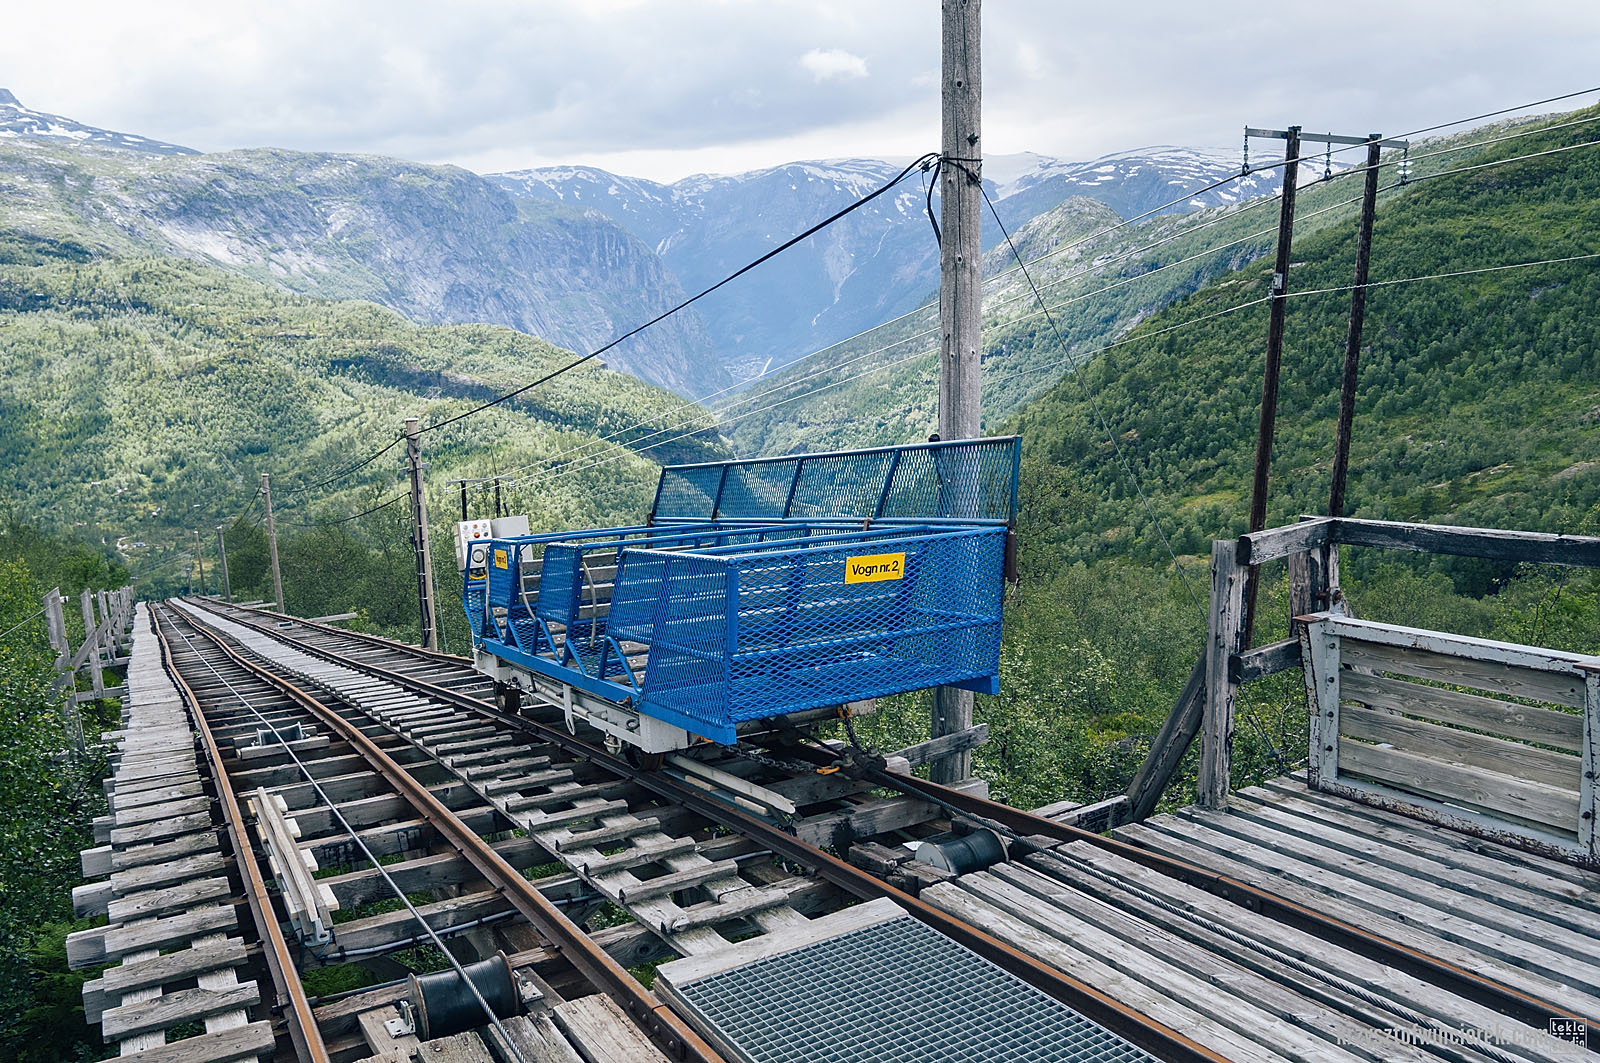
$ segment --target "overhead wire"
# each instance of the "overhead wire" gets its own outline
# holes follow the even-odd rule
[[[1067,353],[1069,368],[1073,370],[1094,356],[1127,344],[1155,338],[1175,331],[1238,312],[1270,301],[1271,295],[1253,299],[1152,331],[1143,331],[1103,344],[1085,352]],[[875,366],[822,386],[739,414],[722,422],[724,426],[817,393],[831,389],[875,373],[927,356],[928,352],[918,351],[913,354]],[[586,462],[558,471],[551,471],[532,480],[527,486],[531,486],[559,476],[580,474],[622,460],[629,454],[636,454],[686,438],[694,432],[681,434],[640,448]],[[1456,170],[1451,173],[1497,165],[1504,165],[1530,158],[1539,157],[1575,147],[1592,146],[1593,142],[1564,148],[1524,154]],[[1048,371],[1059,371],[1059,366],[1052,364],[991,374],[990,379],[1008,379]],[[1387,286],[1441,278],[1430,275],[1426,277],[1406,278],[1383,282],[1378,286]],[[1044,315],[1047,309],[1042,309],[1013,320],[1007,324],[1013,324]],[[1484,268],[1481,272],[1491,272],[1501,269],[1544,264],[1543,262]],[[1410,179],[1411,184],[1438,176],[1449,176],[1448,172]],[[1380,189],[1380,193],[1403,187],[1397,182]],[[1345,203],[1335,203],[1315,213],[1336,209]],[[1049,310],[1058,309],[1068,303],[1064,302],[1048,305]],[[1577,256],[1572,260],[1579,260],[1584,256]],[[678,428],[690,422],[684,422]]]
[[[304,527],[330,527],[353,521],[377,512],[404,500],[408,496],[402,493],[394,496],[363,511],[345,517],[323,521],[278,520],[282,523]]]
[[[1221,212],[1214,218],[1192,225],[1161,239],[1123,253],[1111,260],[1093,263],[1083,269],[1053,279],[1040,288],[1047,289],[1079,277],[1102,271],[1109,266],[1132,258],[1191,235],[1196,232],[1236,217],[1241,213],[1275,202],[1281,197],[1281,191],[1267,196],[1256,197],[1234,209]],[[1072,249],[1133,222],[1157,214],[1176,205],[1187,202],[1205,193],[1248,175],[1282,166],[1285,160],[1275,160],[1252,167],[1246,173],[1238,174],[1189,192],[1154,208],[1144,214],[1098,231],[1078,240],[1055,248],[1026,262],[1030,265]],[[578,455],[585,451],[647,426],[651,421],[698,405],[732,391],[747,387],[753,381],[741,381],[682,404],[638,423],[586,442],[558,456],[557,461],[575,461]],[[938,303],[930,302],[855,335],[788,362],[753,379],[759,381],[793,367],[799,363],[853,341],[878,329],[934,308]],[[1413,157],[1413,161],[1438,155],[1467,150],[1520,137],[1600,120],[1595,118],[1584,118],[1553,126],[1544,126],[1499,137],[1452,146]],[[1259,237],[1274,230],[1267,229],[1191,255],[1183,260],[1169,263],[1148,272],[1153,272],[1183,264]],[[1305,189],[1330,180],[1364,173],[1367,167],[1364,163],[1360,166],[1348,168],[1305,184]],[[755,395],[742,398],[735,405],[743,404],[774,393],[781,388],[791,387],[818,374],[813,372],[800,380],[783,381],[777,387]],[[1080,300],[1131,283],[1139,278],[1133,277],[1123,279],[1096,291],[1078,295],[1073,299]],[[934,183],[927,178],[929,167],[924,164],[919,167],[923,171],[929,218],[933,221],[931,198]],[[550,459],[541,458],[517,468],[506,474],[506,478],[514,477],[531,468],[549,463]],[[984,280],[984,284],[992,284],[1023,267],[1019,261],[1019,266],[999,272]],[[650,433],[629,443],[641,442],[681,427],[681,423]],[[1365,146],[1359,144],[1342,146],[1324,153],[1327,157]],[[1305,216],[1309,217],[1358,201],[1360,197],[1355,197]],[[1026,298],[1024,293],[1014,298],[1001,302],[991,309],[1000,309]],[[828,372],[861,359],[859,357],[821,371]],[[909,341],[908,337],[880,349],[877,353]],[[474,486],[478,489],[487,490],[491,485],[488,481]],[[731,406],[712,411],[716,415],[724,414]],[[1394,161],[1379,163],[1379,166],[1393,166]],[[1429,128],[1443,128],[1456,122]],[[932,171],[937,174],[937,162]],[[1426,178],[1414,178],[1410,183]],[[935,223],[936,239],[939,232]],[[439,427],[448,422],[440,422]]]
[[[267,728],[307,781],[312,791],[351,840],[439,951],[489,1019],[502,1041],[520,1063],[529,1062],[517,1043],[511,1040],[500,1019],[489,1005],[457,959],[342,812],[276,726],[217,669],[203,653],[195,649],[193,638],[174,625],[173,630],[196,656],[236,699]],[[186,622],[195,623],[183,610]]]
[[[651,319],[619,336],[593,351],[577,358],[529,383],[505,393],[468,410],[422,428],[423,432],[432,431],[498,405],[545,383],[591,360],[709,295],[799,243],[807,239],[888,192],[933,156],[931,152],[910,163],[891,180],[747,263],[721,279]]]

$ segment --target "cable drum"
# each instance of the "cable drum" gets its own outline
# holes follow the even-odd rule
[[[409,997],[413,1005],[418,1035],[424,1042],[484,1026],[484,1011],[469,987],[452,968],[426,974],[412,974],[409,978]],[[521,1013],[521,999],[510,961],[502,950],[490,957],[462,968],[483,999],[498,1018],[508,1018]]]

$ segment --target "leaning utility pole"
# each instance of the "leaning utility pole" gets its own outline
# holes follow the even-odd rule
[[[941,440],[974,438],[980,433],[981,207],[982,203],[980,122],[981,100],[980,0],[942,0],[941,276],[940,292],[941,342],[938,430]],[[935,738],[962,732],[972,726],[974,693],[947,686],[934,689],[931,733]],[[955,783],[970,775],[970,753],[962,751],[934,759],[930,766],[930,779],[937,783]]]
[[[1343,515],[1346,478],[1354,412],[1360,353],[1363,331],[1371,243],[1377,198],[1380,154],[1383,144],[1382,135],[1375,133],[1368,138],[1365,183],[1359,227],[1354,280],[1345,354],[1328,515],[1335,518]]]
[[[261,493],[264,499],[265,520],[269,544],[269,554],[276,610],[281,613],[285,611],[274,515],[272,506],[269,474],[264,472],[261,475]]]
[[[405,422],[406,451],[409,470],[413,544],[415,553],[422,645],[428,650],[437,650],[437,621],[433,590],[434,586],[422,473],[423,465],[420,459],[420,433],[419,418],[408,418]]]
[[[203,545],[199,529],[193,529],[196,541],[195,559],[199,570],[200,594],[204,596],[208,594],[208,590],[203,561]]]
[[[216,528],[219,551],[219,559],[223,591],[226,602],[232,605],[231,590],[231,583],[229,575],[226,556],[224,534],[226,525],[220,525]]]
[[[1275,264],[1272,278],[1268,336],[1248,530],[1254,532],[1264,529],[1279,383],[1298,171],[1300,140],[1300,126],[1291,126],[1286,131],[1247,129],[1246,136],[1281,138],[1286,141]],[[1250,648],[1252,638],[1258,581],[1251,579],[1248,585],[1242,648]]]

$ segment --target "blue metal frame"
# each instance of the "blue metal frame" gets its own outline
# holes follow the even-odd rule
[[[505,550],[509,563],[498,577],[463,579],[463,602],[474,623],[475,645],[514,664],[725,744],[735,742],[737,723],[937,685],[997,693],[1004,538],[1016,515],[1020,452],[1017,436],[663,468],[646,525],[491,539],[490,550]],[[582,575],[546,570],[535,600],[522,588],[522,557],[528,548],[559,549],[581,567],[586,554],[616,552],[608,607],[583,617]],[[850,562],[881,553],[899,558],[894,576],[865,580],[847,578]],[[643,645],[643,678],[628,668],[622,640]]]

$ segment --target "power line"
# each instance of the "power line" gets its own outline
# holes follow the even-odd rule
[[[1453,278],[1532,267],[1600,259],[1600,252],[1565,257],[1507,264],[1419,276],[1377,281],[1370,281],[1363,285],[1350,285],[1290,292],[1286,294],[1287,298],[1353,291],[1357,288],[1369,288],[1394,286],[1433,280]]]
[[[831,225],[892,189],[911,173],[935,156],[931,152],[912,162],[890,181],[746,264],[720,280],[646,322],[617,337],[601,347],[529,383],[463,412],[421,429],[425,433],[440,428],[497,405],[541,385],[602,354],[628,339],[680,311]]]
[[[1593,93],[1600,92],[1600,85],[1582,90],[1485,113],[1470,117],[1410,131],[1399,135],[1401,137],[1407,137],[1510,113],[1529,109],[1551,103],[1558,102]]]
[[[1186,590],[1197,609],[1203,609],[1188,578],[1187,573],[1172,547],[1152,506],[1092,392],[1074,360],[1069,359],[1071,374],[1079,383],[1084,395],[1112,446],[1114,454],[1138,496],[1151,522],[1168,553]],[[1027,269],[1022,265],[1022,275],[1031,289],[1060,345],[1065,348],[1066,341]],[[980,182],[979,187],[994,219],[1013,255],[1021,267],[1022,259],[993,202]],[[963,169],[967,169],[963,163],[955,163]]]
[[[331,527],[361,518],[377,512],[405,499],[405,494],[398,494],[368,509],[352,515],[327,521],[300,521],[279,519],[279,523],[283,523],[303,527]]]
[[[298,486],[290,488],[285,494],[292,495],[318,489],[345,477],[369,465],[404,440],[402,436],[398,435],[385,446],[361,461],[349,466],[318,482],[307,486]],[[279,508],[291,508],[294,502]]]
[[[44,609],[41,608],[3,633],[0,633],[0,640],[2,640],[44,615]]]

